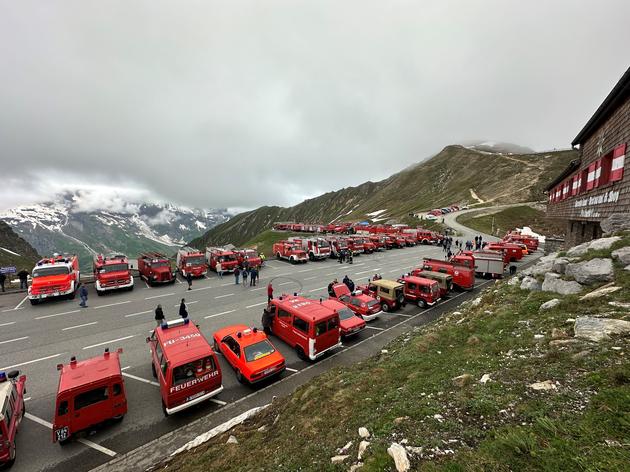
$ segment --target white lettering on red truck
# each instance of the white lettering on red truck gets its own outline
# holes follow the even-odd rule
[[[193,386],[206,381],[218,375],[218,371],[214,371],[197,378],[192,379],[184,383],[174,386],[170,387],[170,393],[178,392],[189,388]]]

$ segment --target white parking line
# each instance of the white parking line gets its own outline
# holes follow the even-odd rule
[[[167,294],[162,294],[149,297],[145,297],[145,300],[147,300],[164,297],[169,296],[171,296],[175,294],[173,293],[165,293]]]
[[[382,328],[371,326],[366,326],[366,329],[370,329],[382,331],[385,329],[383,328]]]
[[[175,277],[175,279],[178,284],[182,284],[183,282],[178,278],[180,277]]]
[[[216,296],[215,299],[219,299],[227,297],[234,296],[234,293],[229,293],[231,294],[219,295],[221,296]]]
[[[103,305],[93,307],[93,309],[97,309],[114,306],[130,303],[131,303],[131,299],[126,301],[119,302]]]
[[[268,303],[266,302],[262,302],[255,304],[246,306],[246,310],[247,309],[259,306],[265,305]]]
[[[325,276],[330,276],[335,275],[338,273],[336,272],[333,272],[325,274]]]
[[[100,343],[88,346],[81,348],[84,350],[109,344],[129,339],[134,337],[137,335],[131,335],[124,337],[115,339]]]
[[[148,311],[139,312],[125,315],[125,317],[133,317],[145,314],[151,313],[153,311],[151,310],[146,310]],[[180,306],[178,305],[177,305],[175,306]]]
[[[307,272],[314,270],[315,269],[306,269],[298,271],[298,273],[302,273]]]
[[[98,323],[99,322],[90,322],[92,323],[87,323],[79,325],[63,328],[62,331],[65,331],[83,327],[88,326],[94,325]]]
[[[58,353],[60,354],[56,354],[29,361],[28,361],[13,365],[0,368],[0,370],[7,370],[26,365],[29,365],[38,362],[58,357],[66,353]]]
[[[157,382],[153,381],[147,379],[123,372],[122,375],[129,378],[145,383],[159,387],[161,385]]]
[[[17,323],[14,320],[13,322],[9,322],[0,324],[0,327],[7,326]]]
[[[277,285],[279,286],[282,286],[290,284],[291,284],[295,283],[293,281],[290,281],[286,282],[283,283]]]
[[[27,335],[26,337],[22,337],[9,340],[1,341],[0,340],[0,344],[2,344],[14,342],[27,339],[29,338]]]
[[[71,310],[73,311],[64,312],[50,315],[46,315],[38,317],[35,318],[35,320],[47,319],[48,318],[60,316],[70,314],[77,313],[81,311],[82,310]]]
[[[327,289],[327,286],[323,286],[325,287],[316,288],[316,289],[309,290],[309,294],[310,293],[322,290]]]
[[[250,291],[256,291],[263,290],[267,287],[257,287],[259,288],[250,289]]]
[[[185,302],[186,305],[190,305],[198,303],[200,301],[192,301],[188,302]],[[181,305],[179,304],[174,305],[175,308],[177,308]]]
[[[203,287],[195,288],[189,291],[196,291],[205,290],[213,288],[214,287],[208,286],[207,287]]]
[[[212,398],[208,401],[210,401],[221,406],[223,406],[227,405],[227,402]]]
[[[364,274],[370,272],[375,272],[379,270],[382,270],[382,268],[374,268],[376,269],[372,269],[359,272],[357,272],[353,275],[357,275]]]
[[[390,312],[385,316],[389,315],[393,315],[405,317],[411,317],[412,315],[400,313],[392,313]]]
[[[15,310],[19,309],[24,302],[28,299],[28,295],[26,296],[22,299],[22,301],[13,309]]]
[[[146,288],[149,289],[151,288],[149,284],[147,283],[149,282],[144,281]]]
[[[306,281],[311,280],[317,278],[317,276],[313,276],[311,277],[309,277],[302,280]]]
[[[236,283],[225,283],[227,284],[222,284],[219,286],[223,287],[227,286],[236,285]]]
[[[298,372],[298,369],[297,369],[286,367],[285,370],[292,372]]]
[[[235,310],[231,310],[227,311],[211,315],[205,316],[204,319],[206,319],[220,316],[231,313],[237,311]]]
[[[113,457],[117,455],[117,453],[113,451],[95,443],[84,438],[80,438],[76,441],[83,444],[107,455]],[[26,412],[25,417],[49,429],[52,429],[53,425],[47,421],[35,416],[28,412]]]
[[[18,308],[4,309],[1,312],[3,313],[12,311],[21,310],[25,308],[23,307]]]

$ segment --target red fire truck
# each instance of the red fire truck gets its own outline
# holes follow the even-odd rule
[[[426,308],[435,305],[440,299],[440,288],[437,281],[425,278],[421,276],[413,276],[409,275],[401,278],[397,280],[404,285],[403,293],[406,300],[416,304],[420,307]]]
[[[326,238],[330,246],[331,252],[331,257],[338,258],[341,252],[348,250],[347,241],[343,238],[330,236]]]
[[[206,260],[211,270],[216,271],[217,269],[217,263],[221,263],[221,268],[222,272],[233,272],[239,265],[237,254],[231,249],[220,247],[208,247],[206,250]]]
[[[171,283],[175,283],[175,271],[172,269],[170,260],[163,254],[156,252],[146,252],[148,253],[143,253],[138,256],[138,269],[140,274],[140,278],[144,280],[150,285]]]
[[[26,392],[26,375],[21,375],[16,369],[7,373],[0,370],[0,467],[11,467],[15,461],[17,452],[15,443],[18,428],[25,413],[24,396]]]
[[[363,253],[365,249],[364,247],[363,240],[362,238],[350,237],[349,236],[346,240],[347,246],[348,244],[348,249],[355,255]]]
[[[503,241],[508,242],[516,242],[525,244],[530,252],[538,251],[539,243],[539,239],[534,236],[524,235],[520,233],[516,232],[512,232],[507,234],[503,239]]]
[[[308,257],[306,253],[299,244],[291,241],[282,240],[273,244],[272,249],[273,254],[275,255],[277,259],[283,259],[287,260],[293,264],[300,263],[305,263],[308,261]]]
[[[36,265],[32,272],[32,283],[28,290],[28,297],[31,304],[35,305],[44,299],[51,298],[59,298],[63,297],[73,299],[75,296],[80,284],[79,262],[77,255],[63,255],[55,254],[53,257],[40,260]]]
[[[332,350],[341,347],[339,315],[333,310],[316,301],[295,295],[284,295],[278,298],[272,299],[263,313],[262,324],[266,333],[275,335],[296,350],[298,357],[314,361]]]
[[[452,258],[453,260],[460,264],[465,265],[475,271],[477,275],[485,277],[500,278],[502,277],[505,269],[504,255],[500,252],[496,251],[481,250],[479,251],[463,251]]]
[[[112,255],[106,256],[99,254],[94,257],[93,262],[93,271],[96,291],[99,296],[108,291],[123,290],[133,290],[134,284],[134,280],[130,270],[128,260],[125,255]]]
[[[288,241],[294,243],[307,252],[309,260],[313,261],[316,260],[320,260],[329,258],[331,253],[330,245],[326,239],[321,237],[307,238],[293,238],[288,238]]]
[[[236,253],[238,263],[241,268],[245,267],[245,263],[251,267],[257,267],[262,265],[262,259],[255,249],[245,248],[247,249],[234,249],[235,255]]]
[[[152,336],[145,338],[151,350],[153,375],[158,379],[162,400],[162,408],[165,416],[175,413],[210,399],[223,391],[221,370],[215,353],[196,325],[187,319],[179,319],[164,323],[153,331]]]
[[[383,235],[374,234],[369,236],[369,239],[371,243],[375,245],[375,251],[381,251],[385,249],[386,247],[386,239]]]
[[[472,268],[468,265],[462,264],[460,259],[456,257],[449,261],[445,261],[436,259],[426,258],[422,261],[422,269],[427,271],[440,272],[448,274],[452,276],[454,285],[462,290],[473,290],[475,283],[475,274],[474,267]]]
[[[485,250],[502,252],[505,263],[520,261],[523,257],[523,252],[520,246],[516,244],[511,243],[499,242],[493,242],[488,244],[485,248]]]
[[[204,255],[201,251],[190,247],[183,247],[178,250],[176,262],[179,271],[183,277],[187,277],[189,273],[193,277],[198,278],[203,277],[207,274],[208,268]]]
[[[61,372],[56,396],[55,413],[52,429],[52,440],[61,444],[65,444],[77,433],[110,420],[120,421],[127,412],[127,403],[124,384],[119,359],[122,349],[110,353],[106,348],[104,354],[80,362],[73,356],[69,364],[58,364],[57,369]]]

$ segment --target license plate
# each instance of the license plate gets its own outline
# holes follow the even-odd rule
[[[272,373],[275,369],[275,367],[271,367],[273,368],[269,368],[263,371],[263,375],[266,375]]]
[[[67,426],[66,427],[60,428],[56,430],[55,431],[55,436],[57,441],[65,441],[69,436],[69,430]]]
[[[205,391],[202,391],[190,396],[186,399],[187,403],[189,401],[191,401],[204,395],[205,393]]]

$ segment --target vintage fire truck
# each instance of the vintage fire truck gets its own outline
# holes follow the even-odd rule
[[[437,259],[425,258],[422,262],[421,268],[426,271],[441,272],[451,275],[453,279],[453,283],[458,289],[465,290],[473,290],[475,283],[475,268],[455,257],[449,261],[445,261]]]
[[[190,247],[183,247],[178,250],[176,259],[177,267],[182,276],[187,277],[189,273],[192,277],[197,278],[203,277],[207,274],[208,268],[204,255],[201,251]]]
[[[206,260],[210,269],[217,272],[217,263],[221,263],[221,272],[233,272],[239,265],[237,254],[231,249],[223,247],[206,247]]]
[[[478,251],[463,251],[452,258],[457,264],[465,265],[475,271],[477,275],[485,277],[500,278],[503,276],[506,264],[504,261],[504,256],[501,252],[485,250]]]
[[[138,256],[138,269],[140,274],[140,278],[146,281],[149,285],[173,283],[176,281],[176,274],[171,265],[171,261],[163,254],[156,252],[146,252],[148,253],[143,253]]]
[[[287,260],[293,264],[301,263],[305,263],[308,261],[308,257],[301,245],[291,241],[282,240],[273,244],[272,251],[276,258]]]
[[[106,256],[100,254],[93,257],[93,271],[96,291],[99,296],[108,291],[123,290],[133,290],[134,284],[134,280],[129,267],[128,258],[124,255],[118,254]]]
[[[364,249],[363,239],[359,237],[360,238],[352,237],[348,237],[346,240],[348,247],[349,250],[355,255],[360,254],[364,252],[365,248]]]
[[[326,239],[321,237],[307,238],[297,238],[293,237],[288,239],[288,241],[294,243],[299,246],[305,251],[307,252],[309,260],[320,260],[329,258],[331,253],[330,245]]]
[[[24,396],[26,392],[26,376],[21,374],[16,370],[7,372],[0,371],[0,467],[11,467],[15,461],[17,452],[16,445],[16,437],[20,423],[25,413]]]
[[[236,254],[239,267],[243,268],[246,265],[250,267],[258,267],[262,265],[262,260],[259,254],[256,250],[249,248],[243,249],[234,249],[234,253]]]
[[[341,252],[348,250],[348,246],[345,238],[332,236],[328,236],[326,239],[330,246],[331,252],[331,257],[338,258]]]
[[[514,231],[507,234],[503,239],[503,241],[508,242],[522,243],[526,245],[529,252],[534,252],[538,250],[539,244],[539,240],[537,236],[524,235],[518,232]]]
[[[106,348],[104,354],[78,362],[76,357],[72,357],[69,364],[58,364],[57,368],[60,373],[55,405],[55,414],[52,429],[52,440],[63,445],[69,442],[72,437],[78,433],[111,420],[120,421],[127,412],[127,403],[119,356],[122,352],[122,348],[112,353]]]
[[[420,307],[427,308],[436,304],[440,299],[440,288],[438,282],[434,280],[422,277],[422,273],[418,276],[407,275],[397,280],[404,285],[403,293],[405,298],[408,302],[415,303]]]
[[[162,407],[165,417],[210,399],[218,394],[223,390],[221,369],[216,355],[212,348],[197,326],[188,319],[179,319],[164,323],[153,331],[151,336],[145,339],[150,347],[153,376],[158,379],[162,401]]]
[[[504,262],[506,263],[520,261],[523,257],[523,252],[521,247],[517,244],[502,242],[493,242],[488,244],[485,248],[485,250],[503,252]]]
[[[77,255],[62,255],[56,254],[52,257],[43,259],[38,262],[32,272],[32,283],[28,290],[28,296],[30,303],[34,305],[47,298],[74,298],[79,287],[80,283],[79,261]]]
[[[375,234],[371,234],[368,238],[370,242],[374,245],[375,249],[375,251],[381,251],[385,249],[386,249],[386,237],[381,235]]]

